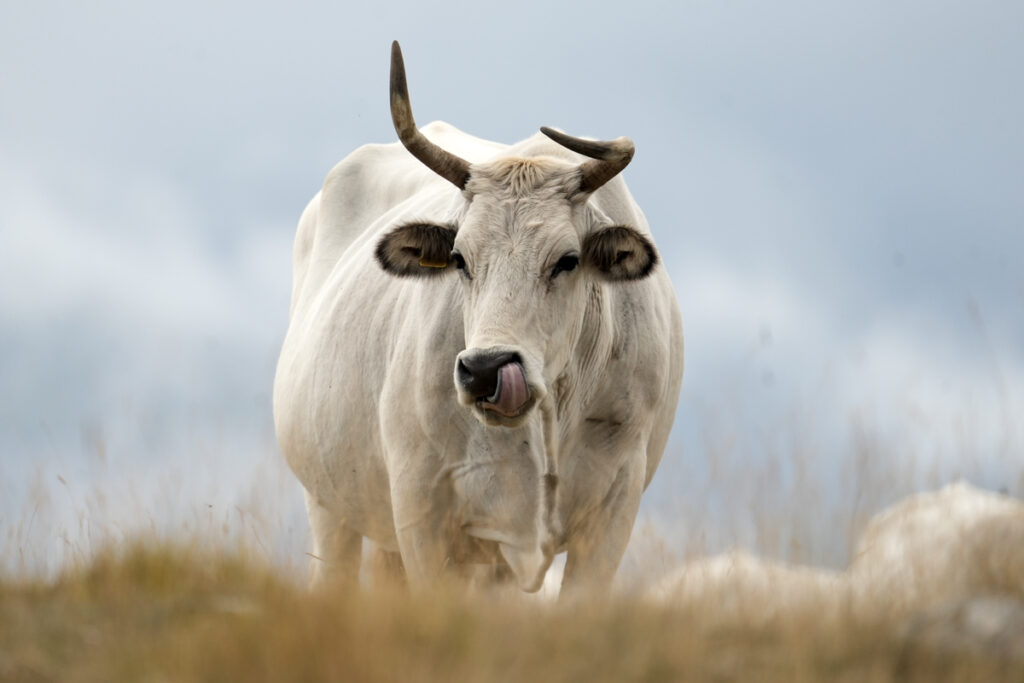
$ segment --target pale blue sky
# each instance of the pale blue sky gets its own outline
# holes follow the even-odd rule
[[[723,463],[753,473],[798,449],[826,490],[843,490],[859,437],[876,440],[881,461],[897,468],[905,458],[934,479],[964,473],[990,486],[1022,490],[1024,377],[1024,6],[1015,2],[787,2],[487,3],[390,3],[387,9],[352,8],[348,3],[3,3],[0,14],[0,496],[6,520],[19,516],[33,471],[85,483],[99,477],[93,453],[103,442],[109,467],[150,483],[178,471],[183,509],[200,489],[224,500],[243,493],[253,460],[274,457],[269,389],[288,310],[291,241],[297,217],[331,165],[361,143],[392,141],[386,94],[389,41],[403,42],[417,120],[444,119],[476,135],[512,143],[549,124],[580,135],[633,137],[638,153],[624,176],[646,213],[680,298],[687,338],[687,366],[677,430],[648,502],[650,510],[669,509],[699,488],[710,506],[750,503],[712,471]],[[792,463],[781,465],[779,497],[794,477]]]

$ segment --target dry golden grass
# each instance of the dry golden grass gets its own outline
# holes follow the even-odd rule
[[[0,584],[0,681],[408,681],[463,680],[484,681],[674,681],[678,680],[837,681],[933,680],[933,658],[902,646],[902,624],[880,614],[846,613],[823,620],[812,610],[799,610],[771,619],[711,619],[717,605],[696,603],[673,609],[625,596],[609,600],[543,604],[477,594],[473,596],[443,591],[413,595],[398,587],[349,593],[327,590],[310,593],[250,553],[203,550],[200,546],[136,544],[119,551],[104,551],[84,566],[66,570],[53,582],[10,580]],[[995,662],[965,656],[941,663],[944,680],[1015,680]]]
[[[274,451],[249,494],[178,494],[193,473],[170,479],[151,474],[77,481],[50,469],[28,486],[25,505],[0,522],[7,534],[0,541],[0,681],[625,681],[902,681],[907,680],[1024,681],[1024,655],[958,642],[945,631],[932,638],[935,625],[957,621],[959,605],[935,614],[906,614],[890,604],[852,605],[833,594],[791,601],[775,589],[738,591],[734,582],[695,592],[685,601],[659,603],[636,596],[688,561],[737,546],[761,557],[836,567],[846,565],[846,552],[869,517],[911,491],[930,486],[908,454],[890,463],[895,448],[875,443],[867,429],[852,450],[835,454],[785,446],[754,470],[744,451],[724,439],[699,455],[713,465],[700,481],[666,482],[672,499],[653,524],[640,522],[619,575],[623,592],[588,601],[545,603],[441,590],[415,596],[400,588],[369,588],[353,595],[332,589],[311,593],[296,578],[295,564],[303,561],[305,518],[290,515],[296,484]],[[1001,591],[1024,621],[1024,594],[1020,593],[1021,554],[996,554],[979,574],[986,589]],[[1019,439],[983,462],[1019,472]],[[1020,546],[1017,526],[989,545],[998,550]],[[1024,472],[1005,483],[1019,498],[1024,492]],[[831,470],[843,473],[839,485],[821,476]],[[101,457],[100,475],[119,469]],[[939,471],[931,487],[948,479]],[[1024,622],[1009,635],[1024,635]],[[832,470],[814,468],[827,460]]]

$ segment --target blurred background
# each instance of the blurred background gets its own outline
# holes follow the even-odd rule
[[[646,213],[677,292],[687,337],[687,367],[675,430],[661,468],[646,496],[628,567],[641,563],[652,543],[673,557],[741,546],[774,556],[837,566],[848,560],[850,539],[865,518],[900,495],[964,477],[979,485],[1020,495],[1024,489],[1024,92],[1024,5],[1007,0],[966,3],[927,0],[836,2],[429,3],[261,2],[40,2],[0,4],[0,525],[1,567],[46,572],[126,534],[195,532],[245,536],[285,562],[305,562],[306,525],[299,487],[278,457],[271,416],[271,379],[287,323],[293,234],[299,214],[333,164],[362,143],[394,141],[386,97],[390,41],[402,41],[417,120],[443,119],[477,136],[512,143],[547,125],[598,138],[632,136],[638,151],[624,178]]]

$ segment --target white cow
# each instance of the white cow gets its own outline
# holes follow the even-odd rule
[[[693,560],[674,570],[646,590],[645,597],[652,602],[701,612],[701,623],[707,626],[735,623],[763,626],[777,619],[784,620],[799,615],[813,614],[816,619],[835,618],[846,597],[847,583],[844,573],[813,567],[786,563],[759,557],[738,549],[727,553]]]
[[[891,609],[915,609],[927,604],[964,599],[987,593],[1009,593],[1024,597],[1024,503],[1013,497],[979,489],[962,480],[940,489],[907,497],[873,517],[861,535],[848,572],[851,582],[858,594],[876,596]]]
[[[291,319],[275,378],[274,411],[279,445],[304,488],[315,547],[314,579],[329,573],[352,579],[358,574],[363,536],[400,556],[412,585],[430,584],[453,565],[506,561],[523,591],[538,589],[556,552],[568,551],[563,587],[606,587],[613,578],[629,538],[641,496],[662,457],[677,404],[683,369],[682,327],[676,301],[644,217],[618,175],[633,156],[629,139],[601,142],[578,139],[549,129],[513,146],[484,141],[439,122],[418,131],[411,113],[400,49],[392,47],[391,108],[401,144],[364,145],[337,165],[301,217],[295,244]]]
[[[777,562],[740,551],[691,561],[670,573],[646,592],[647,599],[684,608],[708,607],[703,621],[757,623],[780,617],[790,618],[813,613],[816,619],[844,618],[852,614],[905,616],[944,604],[953,604],[986,595],[1024,596],[1024,501],[983,490],[961,481],[938,490],[908,496],[872,517],[859,539],[851,566],[843,572]]]

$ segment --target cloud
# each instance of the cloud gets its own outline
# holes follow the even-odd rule
[[[889,439],[892,457],[971,465],[997,483],[1019,451],[1024,355],[1023,197],[1017,187],[1024,172],[1024,92],[1014,71],[1024,52],[1015,32],[1024,16],[1014,3],[863,2],[842,7],[797,1],[744,7],[719,3],[475,6],[411,3],[376,7],[313,3],[287,6],[182,3],[166,7],[8,5],[0,14],[0,101],[0,380],[0,480],[20,494],[34,462],[64,463],[86,478],[99,440],[118,464],[157,474],[176,464],[191,476],[245,470],[247,453],[273,447],[269,396],[276,354],[286,326],[290,279],[290,247],[297,217],[331,165],[361,143],[392,141],[385,89],[389,40],[403,39],[418,117],[446,119],[474,134],[510,142],[548,123],[581,134],[633,136],[639,152],[625,176],[650,221],[679,295],[687,336],[687,371],[674,443],[686,456],[667,458],[655,486],[704,469],[727,436],[748,465],[810,443],[816,450],[823,479],[839,471],[859,428]]]
[[[705,461],[726,443],[734,458],[752,465],[775,459],[789,460],[802,450],[820,476],[850,464],[865,434],[887,455],[881,469],[910,467],[915,473],[908,484],[925,485],[927,476],[973,476],[996,487],[1019,486],[1019,453],[1024,447],[1024,432],[1015,418],[1024,408],[1024,364],[1018,354],[995,347],[982,322],[956,336],[947,335],[945,324],[927,318],[909,321],[895,311],[874,317],[868,325],[852,326],[843,319],[844,311],[832,305],[829,291],[804,288],[800,280],[773,272],[745,271],[707,262],[675,280],[683,309],[687,343],[687,366],[675,436],[676,448],[690,455],[670,466],[693,473],[707,472],[711,465]],[[678,480],[679,472],[667,474],[668,481]]]
[[[81,421],[120,421],[126,402],[132,412],[180,411],[182,402],[200,411],[219,405],[216,414],[236,414],[240,403],[251,413],[251,395],[268,396],[274,349],[282,338],[287,316],[291,229],[255,226],[247,239],[218,252],[208,234],[216,228],[196,211],[186,189],[156,178],[91,177],[92,191],[105,200],[97,207],[48,193],[54,178],[8,165],[0,171],[5,185],[15,190],[0,209],[0,221],[11,228],[0,233],[0,318],[4,355],[0,367],[8,391],[0,401],[6,420],[21,425],[46,420],[74,436]]]

